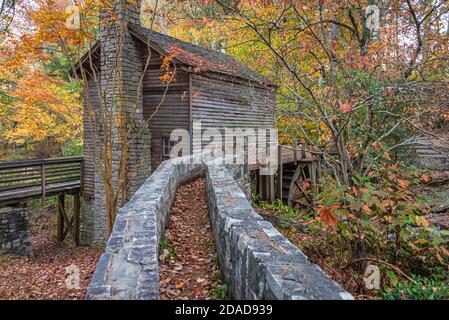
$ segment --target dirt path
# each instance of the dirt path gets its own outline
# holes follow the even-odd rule
[[[166,233],[165,238],[161,241],[160,270],[160,290],[162,299],[221,299],[226,298],[226,286],[221,283],[213,236],[205,196],[205,184],[204,179],[199,179],[189,184],[182,186],[178,189]]]
[[[43,299],[47,300],[60,299],[68,300],[77,299],[84,299],[86,289],[102,251],[86,247],[76,247],[68,240],[62,244],[57,244],[56,237],[56,215],[52,213],[43,213],[31,225],[32,232],[33,258],[11,258],[4,256],[0,256],[0,299]],[[66,273],[66,268],[72,265],[78,267],[80,272],[80,289],[67,289],[66,282],[71,273]]]

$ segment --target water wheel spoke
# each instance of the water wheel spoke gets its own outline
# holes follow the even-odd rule
[[[296,186],[300,191],[309,204],[312,205],[313,203],[313,199],[310,198],[310,197],[297,181],[294,181],[294,182]]]
[[[316,190],[315,189],[316,180],[319,173],[314,171],[318,168],[312,164],[300,164],[298,165],[290,165],[284,169],[284,174],[282,182],[283,192],[286,195],[283,200],[291,207],[304,208],[310,208],[314,206],[313,194]]]

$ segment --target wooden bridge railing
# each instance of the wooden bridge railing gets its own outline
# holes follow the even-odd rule
[[[47,196],[70,191],[77,192],[82,191],[83,171],[83,157],[36,160],[30,160],[0,163],[0,202],[6,201],[11,202],[18,200],[22,200],[36,198],[44,198]]]
[[[40,198],[44,199],[48,196],[58,196],[58,229],[57,238],[59,242],[63,242],[67,235],[71,235],[76,245],[80,243],[80,198],[82,190],[83,172],[83,157],[72,157],[70,158],[49,159],[41,160],[31,160],[0,163],[0,206],[3,205],[24,202],[33,199]],[[73,194],[73,204],[72,215],[66,210],[65,201],[66,194]]]

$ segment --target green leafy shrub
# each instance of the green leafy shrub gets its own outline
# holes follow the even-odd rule
[[[446,273],[449,259],[448,242],[448,232],[437,229],[427,221],[426,216],[430,211],[427,197],[417,195],[411,190],[410,185],[419,183],[422,177],[417,169],[410,167],[402,167],[398,164],[389,162],[384,159],[372,168],[366,176],[356,174],[352,178],[353,185],[328,187],[316,197],[315,217],[309,221],[307,232],[315,236],[304,244],[306,251],[309,249],[340,267],[350,267],[359,280],[359,290],[364,292],[362,277],[367,264],[376,264],[382,269],[385,298],[397,297],[411,299],[428,296],[439,297],[445,295],[444,291],[435,289],[432,294],[429,288],[439,288],[438,283],[427,280]],[[410,280],[410,273],[420,277],[416,285]]]
[[[424,296],[432,296],[437,299],[444,296],[443,283],[447,283],[446,275],[449,263],[448,237],[449,232],[437,229],[427,221],[426,215],[430,212],[429,199],[416,194],[410,186],[429,179],[427,175],[422,175],[416,168],[401,166],[388,160],[389,155],[385,153],[366,175],[356,174],[352,176],[352,186],[340,186],[327,176],[321,181],[322,187],[320,193],[315,195],[315,207],[305,214],[298,210],[288,208],[282,203],[269,204],[262,201],[257,202],[262,207],[277,210],[280,216],[303,220],[305,226],[304,235],[298,238],[297,245],[316,261],[334,270],[338,274],[343,271],[349,276],[353,292],[374,295],[379,294],[387,298],[398,297],[406,299]],[[382,272],[382,289],[378,291],[370,291],[364,286],[363,277],[368,264],[376,264]],[[409,275],[414,275],[419,281],[415,284]]]
[[[63,146],[63,148],[62,152],[64,157],[71,157],[82,156],[83,154],[83,144],[81,141],[74,139],[76,140],[70,140],[66,142]]]
[[[166,257],[166,258],[170,259],[174,259],[177,255],[176,250],[176,244],[173,243],[164,235],[161,240],[160,243],[159,250],[159,254],[162,255],[166,250],[168,253]]]
[[[437,263],[446,264],[449,257],[447,249],[447,239],[444,232],[437,229],[428,222],[425,217],[429,210],[428,199],[416,195],[408,187],[411,183],[416,183],[418,178],[409,170],[405,170],[396,164],[383,163],[371,171],[368,176],[353,176],[353,187],[341,187],[327,190],[318,196],[318,206],[316,210],[319,216],[316,221],[329,227],[331,236],[338,237],[352,247],[351,258],[353,260],[369,256],[373,256],[379,259],[406,266],[412,261],[419,264]]]
[[[216,287],[213,292],[213,299],[218,300],[223,300],[227,299],[228,295],[228,286],[225,284],[221,284]]]
[[[389,300],[407,299],[408,300],[445,300],[449,299],[449,290],[448,281],[444,282],[439,280],[435,280],[430,278],[415,276],[413,278],[414,282],[407,282],[409,283],[400,282],[394,289],[389,289],[383,294],[383,298]]]

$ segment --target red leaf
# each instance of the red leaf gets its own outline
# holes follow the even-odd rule
[[[449,257],[449,249],[448,251],[445,247],[441,246],[440,247],[441,251],[447,256]]]
[[[399,179],[397,180],[399,185],[402,189],[404,189],[408,187],[408,182],[404,180]]]
[[[372,145],[377,151],[381,151],[379,150],[381,149],[377,142],[373,142]]]
[[[333,224],[333,225],[337,224],[337,220],[334,214],[333,213],[333,209],[334,211],[335,207],[323,207],[318,210],[318,211],[320,215],[320,220],[326,224],[326,225],[330,225]]]
[[[311,185],[310,182],[306,181],[302,181],[301,183],[301,187],[304,189],[308,189],[310,186]]]
[[[344,103],[340,105],[340,111],[343,112],[350,112],[352,109],[351,105],[346,103]]]
[[[366,204],[365,203],[362,207],[363,210],[369,213],[373,212],[372,211],[368,205]]]

